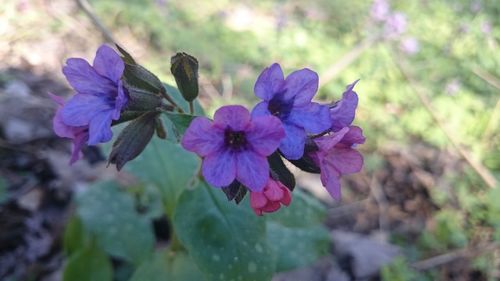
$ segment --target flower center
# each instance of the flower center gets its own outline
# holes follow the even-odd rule
[[[269,112],[273,115],[283,120],[287,118],[291,111],[293,106],[293,99],[291,100],[284,100],[283,98],[284,92],[282,92],[277,94],[269,101],[268,108]]]
[[[246,136],[244,131],[233,131],[229,128],[225,130],[225,145],[229,147],[234,150],[240,150],[245,148],[247,144]]]

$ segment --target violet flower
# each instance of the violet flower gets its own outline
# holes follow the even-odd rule
[[[387,38],[392,39],[398,37],[406,31],[407,27],[407,19],[405,13],[395,12],[387,17],[384,27],[384,36]]]
[[[80,159],[80,151],[83,146],[88,140],[88,126],[75,127],[66,125],[62,120],[61,110],[64,106],[64,99],[58,96],[48,93],[52,100],[58,104],[58,108],[54,117],[53,122],[53,129],[57,136],[65,138],[69,138],[73,140],[72,157],[71,155],[70,164],[72,164]]]
[[[103,44],[98,50],[92,66],[86,61],[80,58],[71,58],[66,61],[67,65],[63,67],[63,72],[70,84],[77,93],[62,107],[59,119],[64,125],[72,127],[88,127],[88,145],[94,145],[111,140],[112,136],[111,126],[112,120],[118,120],[120,116],[121,111],[128,102],[128,97],[123,87],[121,79],[124,69],[124,63],[118,54],[113,49]]]
[[[286,186],[285,186],[279,181],[277,181],[269,177],[268,181],[265,187],[262,191],[258,192],[250,192],[250,205],[251,207],[257,215],[261,216],[264,212],[268,213],[277,211],[282,205],[288,206],[291,202],[291,193]]]
[[[390,8],[389,3],[385,0],[374,0],[371,9],[371,18],[375,20],[376,21],[381,21],[379,22],[386,20],[386,19],[390,12]]]
[[[340,188],[340,176],[355,173],[360,171],[363,165],[363,158],[361,154],[354,149],[355,145],[364,143],[366,141],[361,128],[351,125],[355,117],[355,112],[358,102],[358,98],[357,94],[353,89],[358,81],[356,81],[347,86],[345,91],[341,100],[333,104],[330,109],[330,114],[332,125],[331,129],[333,133],[314,139],[314,141],[319,150],[310,152],[309,155],[320,169],[322,183],[333,198],[340,199],[341,195]]]
[[[333,198],[337,200],[341,198],[340,177],[343,175],[355,173],[360,171],[363,165],[363,157],[359,152],[354,149],[354,145],[364,143],[365,139],[360,128],[356,126],[345,127],[336,133],[318,138],[314,140],[319,150],[311,153],[310,155],[315,162],[320,167],[321,173],[320,177],[322,183]]]
[[[409,37],[402,39],[400,43],[400,49],[405,53],[409,55],[413,55],[419,52],[420,48],[420,45],[418,40],[412,37]]]
[[[349,126],[353,121],[355,117],[355,111],[357,107],[358,103],[358,98],[357,93],[353,90],[355,86],[359,80],[356,80],[351,84],[347,86],[345,91],[344,91],[342,99],[334,103],[330,108],[331,127],[334,132],[338,131],[345,127]]]
[[[263,71],[256,81],[254,89],[255,95],[263,100],[255,106],[252,112],[252,116],[276,116],[282,121],[285,130],[286,136],[281,143],[279,148],[283,155],[288,159],[298,159],[303,157],[305,141],[308,133],[314,134],[318,134],[323,132],[329,128],[331,124],[329,118],[328,107],[311,101],[318,88],[318,75],[314,72],[306,68],[293,72],[285,79],[281,68],[279,64],[275,63]]]
[[[266,157],[275,152],[285,135],[283,127],[279,119],[273,116],[251,117],[249,111],[241,105],[222,106],[215,112],[213,121],[203,117],[198,117],[193,120],[183,136],[181,143],[185,149],[194,152],[203,158],[202,171],[205,180],[216,187],[224,187],[230,185],[235,179],[252,191],[258,192],[264,189],[269,177],[269,165]]]

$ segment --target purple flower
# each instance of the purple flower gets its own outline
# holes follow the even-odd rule
[[[181,143],[185,149],[194,152],[203,158],[202,167],[202,173],[207,182],[217,187],[224,187],[232,183],[235,179],[254,192],[262,191],[269,179],[269,165],[266,157],[275,152],[285,135],[283,127],[279,119],[273,116],[251,117],[247,109],[238,105],[220,107],[214,114],[214,122],[204,117],[198,117],[193,120],[183,136]]]
[[[397,12],[388,16],[384,26],[384,33],[385,37],[391,39],[399,36],[406,31],[407,25],[407,19],[405,14],[398,12]]]
[[[358,98],[357,93],[353,90],[358,80],[347,86],[342,98],[330,108],[330,114],[332,125],[332,134],[313,139],[318,149],[318,150],[309,153],[309,155],[320,169],[322,183],[333,198],[340,199],[341,195],[340,188],[340,176],[360,171],[363,165],[363,158],[361,154],[354,149],[355,145],[364,143],[366,141],[361,128],[351,125],[355,117],[355,112],[358,102]]]
[[[88,128],[88,138],[87,145],[93,145],[109,141],[112,137],[111,124],[113,120],[119,119],[121,111],[128,101],[128,98],[123,87],[121,79],[124,69],[124,63],[118,54],[113,49],[103,44],[98,50],[92,66],[86,61],[80,58],[71,58],[66,61],[67,65],[63,67],[63,72],[66,78],[76,93],[62,108],[58,120],[67,126],[74,127],[84,127]]]
[[[338,131],[345,127],[350,126],[353,121],[355,117],[355,111],[357,107],[358,103],[358,98],[357,93],[353,90],[355,86],[359,80],[357,80],[346,87],[346,89],[343,95],[342,99],[333,104],[330,109],[331,127],[334,132]]]
[[[371,10],[371,17],[376,21],[385,21],[388,15],[389,15],[390,9],[388,2],[385,0],[375,0],[372,5]]]
[[[53,122],[53,131],[60,137],[73,139],[73,143],[72,156],[70,160],[70,165],[80,159],[80,152],[82,147],[84,143],[88,141],[88,126],[74,127],[66,125],[62,120],[61,110],[64,106],[64,101],[61,97],[48,93],[52,100],[58,104],[58,108],[54,117]]]
[[[417,53],[420,49],[420,45],[418,40],[412,37],[406,37],[408,38],[404,38],[400,43],[400,49],[405,53],[409,55],[413,55]]]
[[[314,72],[308,69],[303,69],[293,72],[285,79],[281,68],[279,64],[275,63],[263,71],[257,79],[254,89],[256,96],[264,100],[257,104],[252,112],[252,116],[268,116],[273,115],[277,117],[282,121],[285,130],[286,136],[281,143],[279,149],[287,159],[298,159],[303,157],[305,141],[308,133],[316,134],[321,133],[328,129],[331,124],[327,107],[311,101],[318,88],[318,75]]]
[[[354,145],[364,143],[365,139],[360,128],[356,126],[349,127],[345,127],[338,131],[332,134],[318,138],[314,140],[319,150],[311,153],[310,155],[315,162],[320,167],[321,173],[321,179],[322,183],[333,198],[337,200],[341,198],[340,181],[340,176],[355,173],[360,171],[363,165],[363,157],[359,152],[354,149]]]

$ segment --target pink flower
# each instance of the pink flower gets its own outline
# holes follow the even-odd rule
[[[338,200],[341,198],[340,179],[342,175],[357,173],[362,169],[363,163],[363,156],[355,149],[355,145],[365,143],[365,138],[360,127],[355,126],[345,127],[339,131],[329,135],[323,136],[314,140],[318,148],[318,150],[311,153],[310,155],[315,163],[320,167],[321,173],[321,179],[322,183],[333,198]]]
[[[263,191],[250,193],[250,205],[256,214],[260,216],[265,212],[269,213],[277,211],[281,206],[281,204],[288,206],[291,202],[291,194],[287,187],[286,187],[280,182],[269,178],[267,185],[264,187]]]

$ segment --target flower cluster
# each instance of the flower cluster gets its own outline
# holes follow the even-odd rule
[[[285,78],[280,65],[275,63],[264,70],[257,79],[254,89],[255,95],[263,100],[253,108],[251,115],[243,106],[224,106],[217,110],[212,121],[203,116],[195,118],[186,131],[181,143],[185,149],[197,153],[202,159],[202,173],[206,181],[218,188],[226,188],[236,181],[250,190],[250,205],[258,215],[275,211],[282,205],[287,206],[291,201],[291,191],[294,186],[287,186],[281,181],[285,176],[265,159],[276,151],[301,169],[304,162],[309,162],[312,170],[321,172],[321,181],[333,198],[340,199],[340,179],[342,175],[358,172],[363,166],[363,156],[355,150],[355,145],[365,143],[361,128],[352,125],[359,97],[353,90],[356,82],[348,86],[341,100],[331,105],[317,103],[312,100],[318,89],[318,75],[310,69],[303,69],[293,72]]]
[[[166,138],[160,117],[163,112],[175,124],[176,117],[190,120],[180,143],[187,150],[195,153],[202,158],[201,172],[205,181],[215,187],[222,189],[229,199],[239,203],[250,191],[250,205],[257,215],[277,211],[282,205],[288,206],[292,199],[291,193],[295,186],[295,179],[284,163],[283,158],[305,171],[321,174],[321,181],[333,198],[340,199],[340,179],[342,175],[358,172],[363,166],[363,156],[355,150],[355,145],[363,143],[364,139],[361,128],[352,125],[359,97],[353,89],[357,81],[347,87],[340,101],[329,104],[322,104],[311,101],[318,90],[319,77],[315,72],[307,68],[295,71],[285,77],[281,66],[276,63],[264,69],[256,81],[254,89],[255,95],[262,100],[250,111],[241,105],[230,105],[219,108],[211,119],[201,116],[193,116],[194,102],[198,94],[198,61],[188,54],[180,53],[173,57],[171,70],[183,98],[189,104],[190,116],[176,103],[156,76],[141,66],[124,50],[117,46],[122,56],[104,44],[98,49],[92,65],[83,59],[75,58],[68,59],[62,71],[76,93],[66,102],[60,97],[49,94],[58,106],[53,122],[54,130],[58,136],[73,139],[73,150],[70,164],[79,159],[82,146],[109,142],[113,136],[111,126],[118,123],[130,121],[115,140],[108,160],[119,169],[142,152],[152,138],[155,131],[160,138]]]
[[[128,102],[128,96],[123,86],[121,79],[124,69],[124,63],[118,54],[108,46],[104,45],[98,49],[92,66],[82,58],[69,58],[63,68],[63,73],[69,83],[75,91],[75,95],[66,102],[58,96],[51,95],[52,99],[57,103],[59,107],[53,120],[54,132],[61,137],[73,139],[73,150],[70,164],[80,159],[80,152],[84,144],[93,145],[110,141],[112,137],[111,124],[113,120],[118,120],[122,110]]]

